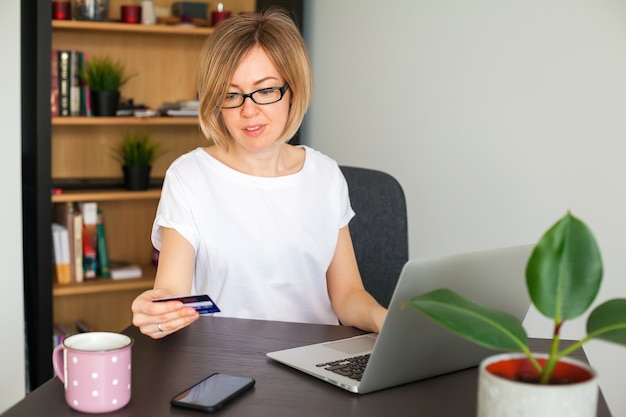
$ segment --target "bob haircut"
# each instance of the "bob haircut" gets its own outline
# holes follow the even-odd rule
[[[280,139],[286,142],[294,136],[301,124],[310,102],[312,93],[312,72],[309,57],[301,34],[291,18],[283,11],[273,9],[262,13],[245,14],[232,17],[220,23],[204,44],[198,63],[198,86],[200,127],[205,136],[219,146],[227,148],[233,139],[224,122],[221,112],[220,104],[227,93],[233,75],[239,64],[248,52],[258,46],[264,50],[288,85],[291,94],[290,107],[286,125]]]

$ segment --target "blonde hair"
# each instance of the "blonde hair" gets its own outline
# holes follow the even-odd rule
[[[207,39],[203,47],[198,64],[198,85],[200,126],[205,136],[219,146],[227,148],[232,139],[221,114],[220,104],[227,92],[234,73],[242,59],[251,49],[258,46],[264,50],[288,85],[291,93],[291,104],[285,129],[280,138],[285,142],[289,141],[298,130],[310,103],[312,91],[312,71],[307,51],[301,34],[291,18],[283,11],[273,9],[262,13],[238,15],[223,21]]]

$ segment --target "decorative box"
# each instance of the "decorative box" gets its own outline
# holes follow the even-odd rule
[[[185,16],[191,18],[207,19],[208,15],[209,2],[193,2],[185,1],[183,2],[176,2],[172,4],[172,16]]]

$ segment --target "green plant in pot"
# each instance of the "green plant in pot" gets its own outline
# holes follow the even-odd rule
[[[490,349],[522,352],[499,355],[485,359],[481,365],[479,373],[478,416],[510,416],[596,416],[597,379],[593,369],[567,356],[593,338],[626,345],[626,298],[613,299],[596,306],[588,316],[585,337],[566,347],[561,347],[561,331],[565,322],[581,316],[588,310],[598,294],[603,274],[603,266],[600,252],[592,231],[580,220],[568,213],[543,235],[532,251],[526,267],[526,282],[531,301],[538,311],[553,321],[553,335],[549,351],[545,354],[530,352],[527,334],[519,320],[509,314],[480,305],[448,289],[439,289],[414,297],[409,303],[413,307],[461,337]],[[571,387],[572,397],[566,400],[556,399],[557,395],[565,392],[565,385],[553,385],[561,383]],[[511,364],[519,365],[522,370],[507,374],[504,368],[517,369]],[[567,376],[571,367],[579,376]],[[527,391],[532,398],[520,399]],[[563,405],[570,403],[571,409]],[[555,404],[547,404],[554,399]],[[579,366],[588,369],[581,371]]]
[[[158,157],[164,153],[159,143],[152,140],[150,133],[145,131],[137,132],[130,131],[122,133],[122,141],[117,147],[113,148],[113,156],[122,166],[126,188],[133,191],[142,190],[146,190],[149,186],[149,181],[152,164]]]
[[[88,59],[84,68],[80,74],[83,81],[88,85],[90,90],[93,110],[95,116],[115,116],[120,97],[120,88],[128,82],[134,75],[127,74],[124,64],[119,61],[115,61],[108,55],[102,56],[95,56]]]

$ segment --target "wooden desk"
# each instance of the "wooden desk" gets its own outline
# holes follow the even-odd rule
[[[475,417],[477,381],[477,368],[470,369],[365,395],[353,394],[275,362],[265,357],[266,352],[314,342],[337,339],[363,333],[353,328],[345,327],[205,317],[188,328],[160,340],[153,340],[140,334],[136,328],[130,327],[123,331],[135,339],[133,350],[133,390],[131,402],[124,408],[112,414],[118,416],[203,416],[197,411],[170,408],[169,401],[171,397],[190,385],[214,372],[220,372],[254,377],[256,381],[255,388],[217,413],[218,416],[292,417],[323,416],[395,416],[450,417]],[[62,383],[55,377],[30,394],[26,398],[4,413],[3,417],[24,416],[78,416],[65,404]],[[598,417],[610,417],[604,398],[600,396]],[[537,346],[547,346],[547,340],[536,340]],[[581,351],[577,357],[585,359]]]

